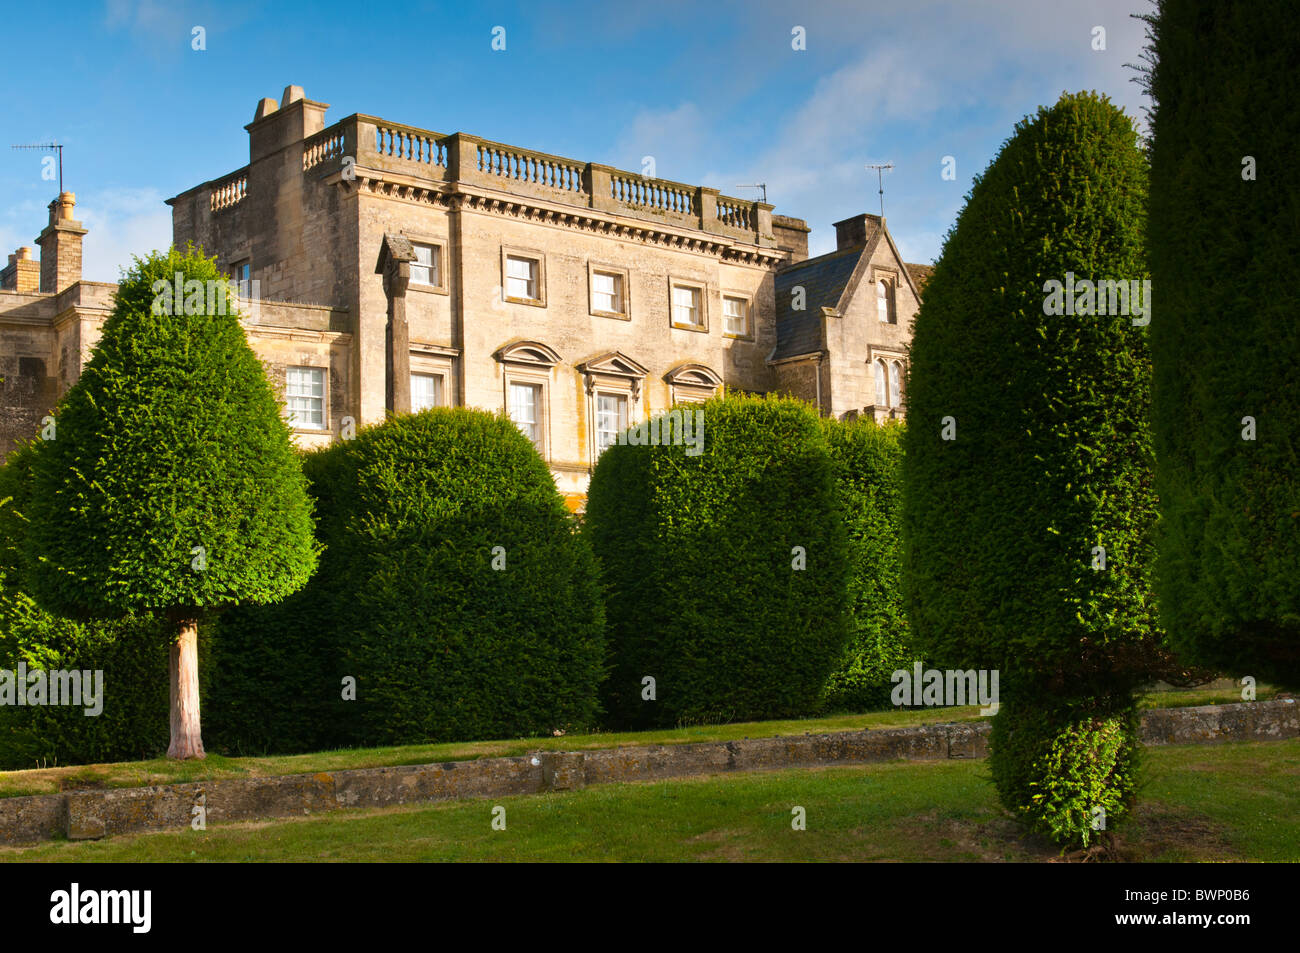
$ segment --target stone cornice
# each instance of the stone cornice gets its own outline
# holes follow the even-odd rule
[[[355,179],[348,181],[337,172],[323,180],[328,184],[336,184],[348,191],[451,211],[467,211],[504,216],[550,226],[578,230],[613,238],[706,255],[732,262],[772,268],[790,261],[790,252],[775,248],[766,248],[699,231],[628,218],[596,209],[562,205],[537,198],[470,187],[457,183],[436,184],[414,177],[391,172],[354,167]]]

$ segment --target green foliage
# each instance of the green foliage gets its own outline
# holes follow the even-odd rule
[[[172,307],[156,315],[157,287],[171,286],[179,272],[183,281],[223,282],[213,261],[174,250],[139,259],[124,277],[94,353],[56,412],[57,439],[41,442],[35,452],[31,526],[24,543],[32,593],[48,609],[108,617],[143,610],[271,602],[302,586],[316,562],[309,500],[272,385],[249,346],[224,284],[210,307]],[[201,554],[207,568],[192,568]]]
[[[836,474],[836,486],[848,538],[848,597],[851,636],[839,664],[827,682],[827,705],[833,709],[862,711],[890,707],[891,674],[898,669],[911,670],[915,657],[910,648],[901,588],[902,542],[902,424],[878,425],[866,418],[849,423],[827,418],[823,423]]]
[[[1300,135],[1299,33],[1291,0],[1260,0],[1249,5],[1160,1],[1151,17],[1149,90],[1153,99],[1149,257],[1159,305],[1151,327],[1157,479],[1161,513],[1156,585],[1163,622],[1176,649],[1190,660],[1294,687],[1300,686],[1300,389],[1300,288],[1296,282],[1296,250],[1300,243],[1300,184],[1294,174],[1294,154]],[[1255,420],[1255,439],[1242,439],[1246,416]],[[1246,157],[1253,159],[1254,175],[1247,180]]]
[[[999,668],[1003,678],[1060,687],[1081,676],[1105,673],[1120,690],[1145,676],[1156,635],[1149,581],[1155,511],[1149,426],[1150,370],[1145,329],[1123,315],[1047,315],[1044,308],[1048,280],[1142,280],[1147,167],[1130,120],[1104,98],[1071,94],[1022,122],[972,189],[926,288],[912,343],[904,467],[905,587],[914,644],[930,664],[953,668]],[[1105,570],[1094,569],[1094,547],[1105,547]],[[946,417],[954,423],[956,440],[942,439]]]
[[[726,396],[678,409],[688,415],[703,412],[703,452],[690,453],[689,437],[671,444],[682,421],[676,410],[658,419],[659,445],[615,445],[602,453],[591,482],[584,528],[599,559],[606,588],[612,674],[605,688],[606,707],[617,725],[639,726],[810,715],[820,704],[826,680],[842,653],[847,635],[845,530],[837,508],[833,466],[818,418],[808,406],[793,400]],[[643,700],[643,678],[655,678],[655,701]],[[806,568],[795,569],[796,547],[801,547]]]
[[[290,750],[344,744],[383,745],[535,735],[592,726],[597,716],[597,686],[603,674],[603,615],[594,560],[532,444],[506,418],[472,410],[439,408],[393,419],[307,457],[305,467],[319,515],[318,531],[325,546],[319,573],[305,589],[279,606],[234,610],[220,621],[213,707],[218,742],[234,750]],[[357,701],[342,700],[342,677],[356,677]]]
[[[1102,691],[1070,698],[1003,699],[991,727],[989,765],[1003,806],[1027,821],[1030,828],[1067,850],[1093,847],[1130,815],[1135,804],[1139,753],[1137,707],[1131,696]]]
[[[85,707],[0,705],[0,770],[16,770],[43,765],[88,763],[155,757],[166,749],[168,740],[168,669],[167,628],[147,615],[103,622],[78,622],[45,612],[23,591],[19,540],[26,527],[24,512],[30,500],[32,450],[20,447],[0,470],[0,668],[13,673],[24,663],[29,673],[33,670],[103,671],[102,712],[88,717]],[[200,641],[201,657],[206,644]]]

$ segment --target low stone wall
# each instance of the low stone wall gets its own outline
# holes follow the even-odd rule
[[[147,831],[188,829],[196,806],[203,806],[208,823],[291,817],[346,808],[378,807],[466,798],[485,798],[574,789],[597,784],[654,780],[729,772],[891,761],[981,758],[987,754],[988,722],[978,722],[656,746],[634,746],[578,752],[540,752],[530,756],[258,778],[227,779],[161,786],[68,792],[41,796],[0,798],[0,845],[28,844],[61,836],[76,840]],[[1300,737],[1300,707],[1293,698],[1269,702],[1147,711],[1142,716],[1141,741],[1150,745],[1272,740]]]

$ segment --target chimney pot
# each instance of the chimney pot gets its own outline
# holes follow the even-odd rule
[[[254,122],[268,116],[277,111],[278,105],[274,99],[269,97],[265,97],[259,103],[255,111]]]
[[[294,102],[305,98],[303,87],[295,85],[290,85],[285,87],[282,96],[280,107],[283,108]]]

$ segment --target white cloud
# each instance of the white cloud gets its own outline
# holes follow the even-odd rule
[[[700,155],[708,154],[711,136],[706,117],[694,103],[686,102],[672,109],[644,110],[637,113],[616,142],[612,158],[615,164],[629,171],[640,172],[646,156],[653,157],[656,177],[680,181],[684,178],[683,168],[690,168]]]
[[[88,231],[83,244],[83,279],[110,282],[119,281],[120,269],[130,266],[133,255],[142,256],[153,250],[170,248],[172,237],[171,209],[163,203],[164,196],[154,188],[124,188],[79,194],[76,214]]]

